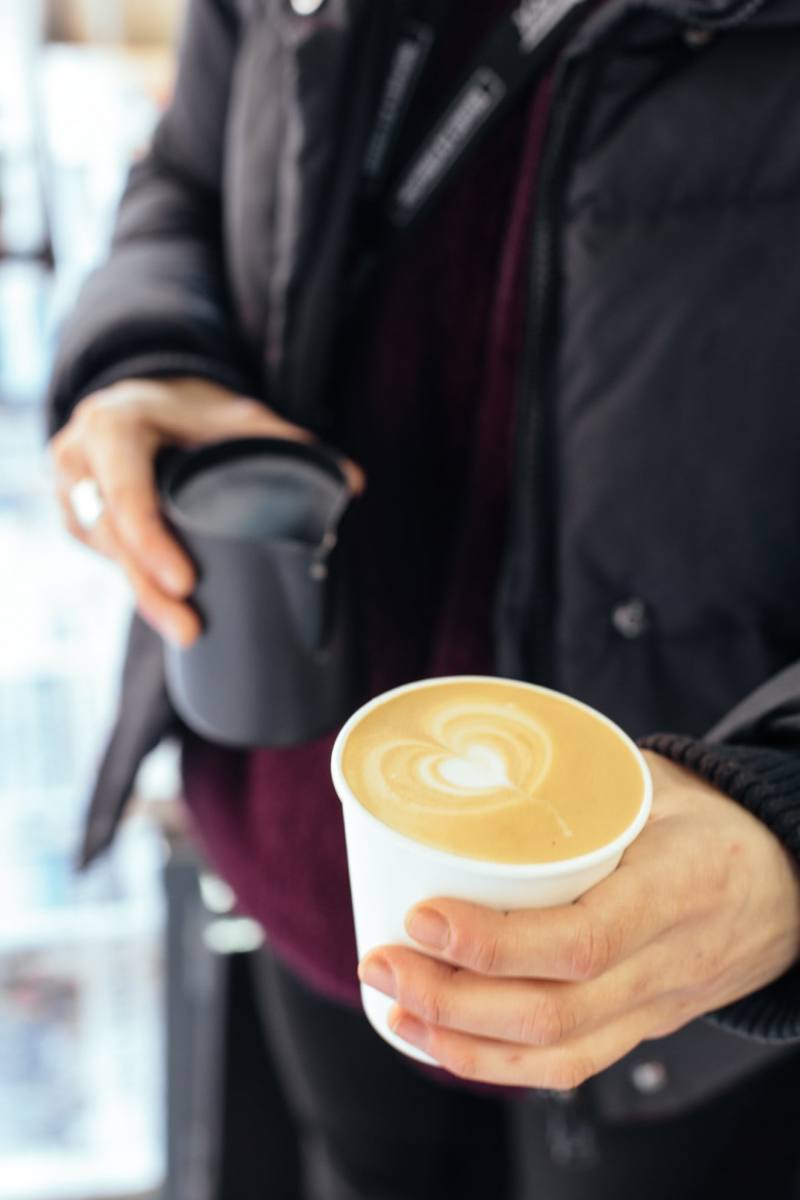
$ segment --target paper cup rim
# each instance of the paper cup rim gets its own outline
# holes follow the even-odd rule
[[[562,692],[542,685],[499,676],[483,675],[450,675],[410,682],[385,691],[366,702],[353,712],[337,734],[331,753],[331,773],[335,789],[341,803],[357,810],[361,817],[388,838],[435,862],[469,872],[511,878],[546,878],[580,872],[621,854],[640,833],[650,814],[653,785],[647,764],[640,750],[633,741],[615,722],[591,706]],[[407,692],[450,683],[476,683],[504,684],[554,696],[582,710],[604,723],[628,748],[639,768],[643,786],[641,804],[633,821],[613,840],[588,853],[552,862],[510,863],[477,858],[448,851],[417,840],[387,825],[367,809],[354,794],[343,773],[341,762],[344,747],[351,730],[369,711],[380,706],[394,696]]]

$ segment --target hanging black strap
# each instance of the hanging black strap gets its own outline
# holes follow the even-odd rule
[[[363,191],[381,206],[388,225],[409,229],[465,164],[505,111],[551,60],[581,20],[591,0],[519,0],[513,9],[495,23],[430,129],[405,164],[397,171],[392,155],[437,35],[448,36],[442,27],[443,15],[449,8],[449,24],[458,20],[458,5],[453,8],[443,0],[417,0],[404,22],[390,64],[363,166]]]
[[[389,63],[372,130],[367,145],[362,168],[362,197],[374,201],[386,185],[397,143],[408,112],[429,59],[437,35],[452,0],[410,0],[405,4],[399,32]]]
[[[447,27],[459,19],[459,5],[442,0],[416,0],[409,8],[390,61],[372,132],[368,139],[362,171],[362,196],[355,235],[357,247],[348,274],[355,305],[382,261],[423,220],[447,186],[451,184],[514,101],[543,72],[582,19],[592,0],[520,0],[493,26],[428,131],[404,163],[394,161],[403,126],[437,37],[447,37]]]

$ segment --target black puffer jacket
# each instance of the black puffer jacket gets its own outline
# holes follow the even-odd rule
[[[800,655],[800,204],[800,0],[606,1],[572,38],[558,70],[531,251],[528,352],[519,390],[516,473],[509,547],[496,609],[497,671],[550,683],[605,710],[636,736],[671,731],[650,744],[701,771],[759,815],[800,856],[800,759],[793,676],[761,703],[725,728],[726,744],[695,741],[738,702]],[[51,426],[57,428],[80,397],[111,381],[135,375],[201,375],[254,396],[324,434],[329,422],[325,384],[343,291],[358,167],[403,0],[324,0],[313,15],[297,15],[288,0],[194,0],[175,99],[126,192],[110,261],[90,281],[64,333],[51,393]],[[686,1108],[776,1053],[701,1022],[644,1053],[666,1061],[674,1086],[652,1094],[636,1089],[635,1055],[601,1077],[608,1111],[619,1116]],[[155,639],[135,623],[119,722],[100,774],[87,834],[86,859],[109,841],[137,763],[169,723]],[[719,1017],[749,1034],[779,1040],[800,1038],[800,979],[795,971]]]

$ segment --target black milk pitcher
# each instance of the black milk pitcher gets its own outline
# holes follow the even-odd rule
[[[165,643],[166,684],[176,711],[189,727],[209,739],[237,746],[286,746],[309,740],[341,724],[360,700],[346,574],[342,569],[339,526],[354,496],[336,454],[320,445],[275,438],[252,438],[222,442],[182,454],[170,467],[161,487],[165,519],[192,559],[199,575],[192,599],[204,626],[195,643],[184,649]]]

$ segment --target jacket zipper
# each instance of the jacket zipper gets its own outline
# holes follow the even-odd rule
[[[554,653],[553,642],[556,589],[556,515],[557,506],[553,424],[555,419],[548,381],[554,359],[554,326],[557,279],[556,245],[559,227],[557,203],[569,163],[573,135],[597,74],[588,64],[579,80],[556,89],[549,117],[550,130],[541,164],[530,257],[528,310],[518,397],[514,470],[516,485],[512,502],[511,535],[500,600],[508,632],[503,634],[503,620],[498,621],[500,673],[517,675],[547,685],[554,684]]]

